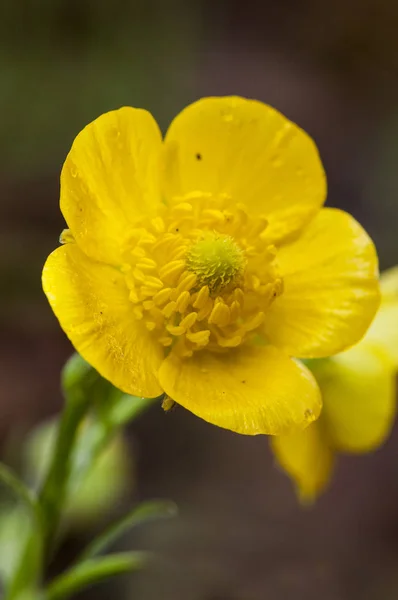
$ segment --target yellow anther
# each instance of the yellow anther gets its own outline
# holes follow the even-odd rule
[[[187,332],[186,336],[188,340],[197,345],[201,347],[202,347],[206,346],[209,341],[211,331],[207,330],[201,330],[203,331],[193,332]]]
[[[140,320],[141,319],[143,318],[143,311],[141,307],[137,306],[133,308],[133,313],[136,318]]]
[[[236,300],[242,308],[244,305],[244,293],[241,288],[236,288],[234,291],[235,300]]]
[[[176,289],[178,297],[183,291],[190,291],[195,285],[197,280],[197,276],[193,273],[188,272],[184,273],[183,273]]]
[[[182,319],[180,323],[180,326],[184,328],[185,331],[189,329],[194,325],[197,320],[197,313],[193,312],[192,312]]]
[[[250,237],[254,238],[259,236],[263,234],[265,231],[268,225],[268,221],[267,219],[263,217],[259,217],[257,221],[251,229],[250,232]]]
[[[222,302],[216,302],[210,315],[207,321],[211,324],[214,324],[220,326],[218,327],[223,327],[229,324],[230,320],[230,312],[229,308],[225,303],[221,301]]]
[[[169,300],[171,291],[172,291],[172,288],[163,288],[163,289],[156,293],[153,298],[154,303],[159,306],[168,300]]]
[[[140,239],[138,243],[141,246],[151,246],[155,243],[157,238],[154,235],[150,234],[147,230]]]
[[[134,303],[138,303],[139,302],[139,298],[136,289],[132,289],[129,294],[129,300]]]
[[[198,321],[202,321],[212,312],[214,301],[210,298],[209,297],[203,307],[199,310],[198,315]]]
[[[159,273],[159,277],[166,283],[170,285],[173,285],[185,268],[185,260],[176,260],[176,261],[172,261],[168,263],[160,269]]]
[[[61,233],[59,238],[59,242],[62,244],[71,243],[75,242],[75,239],[70,229],[64,229]]]
[[[142,247],[136,246],[132,252],[131,253],[133,257],[142,258],[146,256],[146,252],[145,251]]]
[[[228,337],[224,338],[220,336],[217,339],[218,344],[222,347],[225,348],[229,348],[236,347],[240,345],[242,341],[242,337],[240,335],[236,335],[232,337]]]
[[[176,303],[175,301],[171,301],[163,308],[162,312],[165,316],[166,318],[170,318],[173,313],[175,312],[176,308]]]
[[[252,275],[251,280],[251,284],[252,288],[256,291],[259,289],[261,282],[259,278],[255,275]]]
[[[206,304],[209,298],[209,287],[205,284],[200,290],[193,304],[194,307],[197,308],[202,309]]]
[[[168,396],[165,396],[162,402],[162,408],[165,412],[169,411],[173,409],[176,403]]]
[[[133,272],[132,274],[136,280],[142,283],[144,283],[146,279],[146,277],[144,273],[139,269],[136,267]]]
[[[231,303],[230,310],[230,314],[231,322],[233,322],[240,316],[241,312],[241,308],[239,303],[235,300]]]
[[[190,301],[190,295],[188,291],[183,291],[178,297],[176,301],[176,310],[181,313],[186,312],[184,311],[188,308]]]
[[[145,278],[145,286],[149,288],[153,288],[153,293],[163,288],[163,283],[159,278],[147,275]]]
[[[154,260],[143,257],[140,262],[137,263],[137,268],[141,270],[142,272],[147,271],[152,271],[157,269],[157,264]]]
[[[170,346],[173,342],[173,338],[169,336],[164,336],[158,339],[158,340],[162,345],[166,347]]]
[[[157,233],[163,233],[165,230],[165,224],[162,218],[161,217],[157,217],[151,220],[151,222],[152,226],[156,232]]]
[[[251,331],[255,329],[262,324],[265,318],[265,316],[264,312],[259,312],[253,317],[242,325],[242,328],[247,332]]]
[[[175,247],[174,246],[176,242],[176,239],[174,235],[170,233],[167,233],[158,240],[156,242],[153,246],[152,251],[154,252],[158,252],[161,254],[171,247]]]
[[[152,321],[145,321],[145,325],[146,327],[149,331],[153,331],[156,327],[156,323]]]
[[[272,283],[267,283],[262,285],[261,285],[257,291],[260,294],[264,297],[264,302],[265,302],[272,298],[274,291],[274,284]]]
[[[149,311],[150,315],[158,324],[162,324],[164,320],[164,315],[162,311],[158,307],[154,306]]]
[[[184,257],[185,257],[187,250],[187,246],[185,245],[181,245],[177,247],[169,254],[170,261],[178,260]]]
[[[175,336],[179,336],[185,333],[185,328],[180,325],[178,326],[171,325],[167,325],[166,328],[168,332]]]
[[[182,202],[174,206],[172,210],[172,214],[177,217],[181,216],[182,217],[191,215],[193,211],[193,208],[191,204],[186,202]]]
[[[213,221],[221,223],[224,222],[225,218],[224,214],[221,210],[211,209],[207,209],[203,211],[203,216],[205,220],[209,219]]]
[[[152,298],[157,288],[149,287],[143,285],[140,289],[140,293],[142,298]]]
[[[143,307],[145,310],[149,310],[153,308],[155,305],[155,304],[153,300],[145,300],[147,301],[143,301]]]

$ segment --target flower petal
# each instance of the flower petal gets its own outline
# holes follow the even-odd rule
[[[306,133],[274,109],[260,102],[237,97],[203,98],[186,108],[172,121],[165,140],[166,162],[166,192],[168,196],[179,196],[195,191],[230,195],[233,202],[244,203],[254,215],[264,215],[269,221],[270,239],[281,239],[299,229],[312,218],[325,201],[326,193],[326,179],[315,144]]]
[[[263,328],[271,343],[282,348],[289,354],[302,358],[329,356],[343,350],[359,341],[372,321],[380,302],[377,255],[373,243],[359,224],[347,213],[334,209],[322,209],[297,240],[279,249],[278,260],[284,281],[284,292],[273,302]]]
[[[363,342],[355,347],[328,360],[322,361],[314,365],[314,373],[321,389],[323,401],[322,424],[334,448],[340,451],[358,453],[368,452],[378,447],[386,438],[390,431],[396,413],[396,403],[395,376],[388,357],[381,348]]]
[[[128,298],[128,293],[123,277],[117,269],[93,261],[85,256],[76,244],[71,243],[57,249],[49,256],[43,270],[43,287],[51,306],[63,329],[78,352],[103,376],[123,391],[137,396],[155,397],[163,393],[156,379],[155,373],[163,357],[160,345],[156,344],[144,326],[133,317],[132,305]]]
[[[274,347],[248,347],[239,348],[224,354],[212,353],[204,351],[196,353],[190,359],[180,360],[172,352],[162,364],[159,373],[159,381],[166,393],[175,401],[206,421],[242,434],[278,434],[305,427],[319,416],[321,405],[320,393],[315,381],[310,372],[301,364],[292,360]]]
[[[286,436],[275,436],[270,439],[271,448],[279,464],[295,484],[298,498],[304,503],[312,502],[322,493],[330,481],[332,474],[334,462],[334,454],[327,442],[319,420],[302,431],[298,431]]]
[[[395,368],[398,369],[398,266],[383,272],[380,279],[382,300],[380,308],[376,316],[366,334],[365,340],[380,345],[388,354]]]
[[[66,159],[61,174],[61,210],[75,239],[86,254],[98,260],[113,264],[120,264],[122,260],[121,252],[131,233],[131,228],[140,216],[150,214],[160,203],[160,171],[161,135],[158,127],[152,116],[144,110],[125,107],[118,110],[106,113],[88,125],[78,134]]]

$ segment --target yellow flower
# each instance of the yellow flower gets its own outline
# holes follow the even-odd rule
[[[312,501],[324,490],[331,478],[335,457],[338,452],[357,454],[369,452],[380,446],[389,434],[396,412],[396,372],[398,368],[398,267],[384,273],[381,278],[382,300],[380,310],[364,338],[358,345],[330,359],[316,361],[312,368],[321,389],[323,400],[323,409],[319,420],[303,431],[272,438],[271,446],[278,461],[295,483],[298,496],[304,502]]]
[[[116,386],[130,394],[153,398],[163,393],[207,421],[243,434],[278,434],[306,426],[319,416],[321,404],[319,389],[308,368],[290,357],[312,358],[332,355],[357,342],[363,336],[379,305],[377,257],[372,242],[357,222],[343,211],[322,208],[326,194],[325,176],[315,145],[309,136],[268,105],[236,97],[203,99],[187,107],[173,120],[164,141],[152,116],[142,109],[125,108],[102,115],[76,137],[61,174],[61,209],[69,228],[60,238],[65,244],[50,255],[43,271],[43,288],[66,334],[83,357]]]

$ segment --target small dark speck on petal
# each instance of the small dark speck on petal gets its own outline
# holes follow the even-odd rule
[[[195,155],[197,160],[202,160],[202,155],[199,153],[198,153]]]
[[[245,384],[246,382],[246,380],[242,380],[242,384]]]

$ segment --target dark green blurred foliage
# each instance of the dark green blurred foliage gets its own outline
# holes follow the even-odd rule
[[[3,0],[0,9],[0,108],[1,172],[13,171],[20,181],[40,169],[52,167],[58,169],[75,134],[88,122],[103,112],[127,104],[145,107],[153,112],[162,124],[177,105],[176,97],[187,93],[194,52],[197,47],[200,24],[199,11],[200,3],[171,0],[164,2],[157,0],[98,0],[30,0]]]

